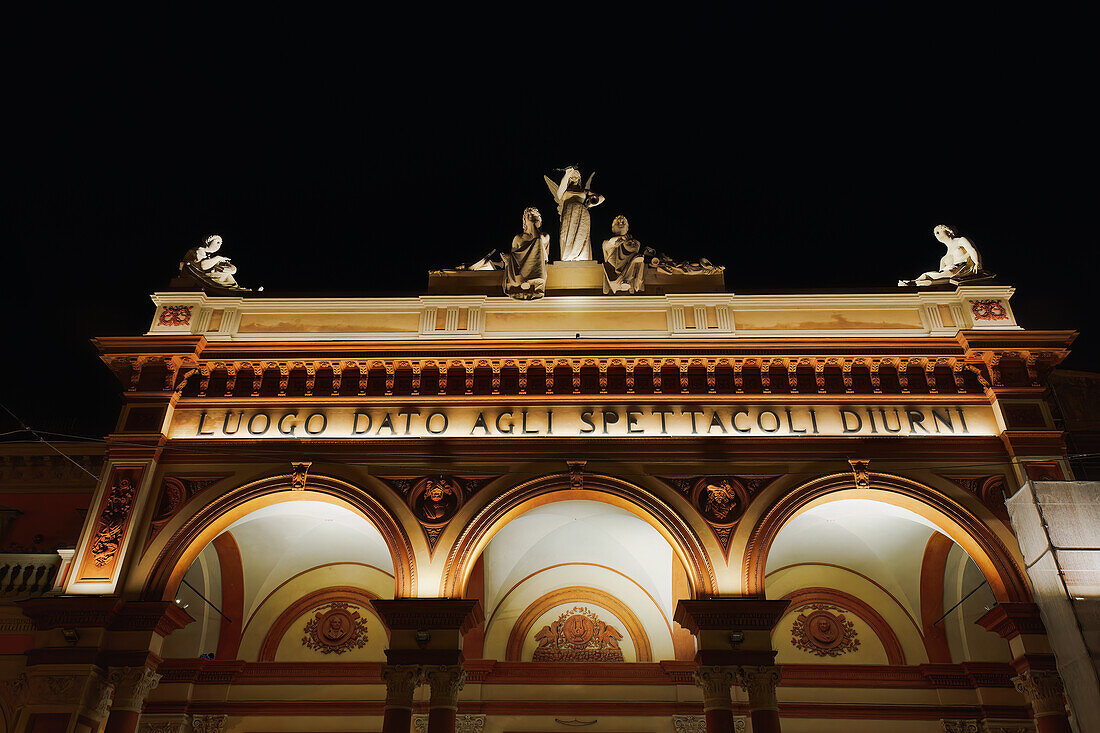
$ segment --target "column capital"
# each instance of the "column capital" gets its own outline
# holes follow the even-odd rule
[[[737,671],[735,667],[725,666],[699,666],[694,675],[695,684],[703,690],[703,705],[704,711],[719,709],[733,711],[731,688],[736,680]]]
[[[1013,683],[1016,689],[1025,696],[1032,707],[1036,718],[1055,715],[1065,716],[1065,703],[1063,695],[1064,690],[1062,681],[1056,670],[1045,670],[1029,669],[1012,678]]]
[[[387,707],[398,707],[412,709],[412,703],[415,690],[423,681],[423,672],[421,667],[417,665],[384,665],[381,669],[381,676],[387,687],[386,702]]]
[[[773,710],[778,711],[778,704],[776,694],[776,689],[781,678],[780,667],[775,665],[744,665],[737,668],[736,679],[738,685],[749,695],[750,710]]]
[[[1012,639],[1021,635],[1046,635],[1046,629],[1041,619],[1038,606],[1033,603],[998,603],[975,622],[984,628],[999,635],[1005,639]]]
[[[461,665],[433,665],[424,668],[424,675],[431,689],[429,707],[433,709],[440,708],[447,708],[457,710],[458,694],[465,684],[466,674]]]
[[[716,597],[707,599],[687,600],[680,600],[677,605],[674,616],[675,621],[696,635],[700,630],[771,631],[782,617],[790,603],[790,600],[767,600],[760,598],[734,597]]]
[[[228,719],[228,715],[224,714],[213,714],[209,715],[191,715],[191,730],[195,733],[222,733],[225,731]]]
[[[139,667],[113,667],[109,669],[107,680],[114,686],[112,709],[115,709],[140,713],[148,695],[159,683],[161,676],[145,666]]]
[[[484,619],[478,599],[420,598],[398,598],[396,599],[372,599],[371,604],[389,630],[457,630],[461,633],[465,633]]]

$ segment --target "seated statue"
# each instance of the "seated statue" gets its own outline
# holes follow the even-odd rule
[[[223,241],[219,235],[211,235],[204,240],[203,245],[189,250],[185,255],[179,266],[180,272],[193,278],[203,284],[212,284],[221,288],[239,290],[245,290],[239,286],[234,277],[237,269],[231,262],[229,258],[215,254],[221,248]]]
[[[898,286],[926,286],[945,283],[958,283],[964,281],[993,278],[992,274],[982,269],[980,258],[976,249],[968,239],[960,236],[948,225],[939,225],[934,228],[934,236],[947,247],[947,253],[940,259],[939,270],[927,272],[912,280],[898,280]]]
[[[537,208],[529,207],[523,213],[522,225],[523,231],[512,240],[511,251],[502,255],[504,271],[503,288],[505,294],[515,299],[535,299],[544,297],[550,236],[541,230],[542,218]]]
[[[629,233],[629,222],[625,216],[617,215],[612,224],[612,237],[602,243],[604,262],[604,281],[603,292],[615,294],[644,292],[644,280],[645,258],[641,250],[641,243]]]

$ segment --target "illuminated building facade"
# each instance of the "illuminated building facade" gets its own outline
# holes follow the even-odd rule
[[[1015,321],[1009,287],[987,285],[874,293],[747,295],[724,293],[720,276],[671,278],[632,297],[601,296],[599,263],[549,264],[545,299],[503,298],[493,272],[455,271],[433,275],[429,295],[403,298],[296,298],[174,290],[156,293],[152,325],[146,335],[96,340],[127,397],[75,551],[64,558],[53,591],[24,600],[5,619],[25,646],[9,656],[2,711],[9,731],[334,731],[535,733],[579,727],[594,731],[1069,731],[1061,681],[1005,502],[1030,481],[1071,479],[1066,447],[1046,401],[1048,373],[1066,356],[1073,333],[1025,330]]]

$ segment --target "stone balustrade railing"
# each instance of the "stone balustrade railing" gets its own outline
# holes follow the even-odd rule
[[[0,600],[11,600],[42,595],[51,589],[63,558],[56,552],[51,553],[0,553]]]

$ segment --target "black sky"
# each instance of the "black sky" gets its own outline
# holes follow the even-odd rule
[[[569,162],[597,171],[595,185],[608,201],[593,212],[594,238],[604,238],[613,215],[625,212],[642,242],[681,257],[705,256],[726,266],[727,289],[882,288],[936,266],[943,249],[930,235],[935,223],[951,223],[977,244],[988,267],[1019,289],[1012,303],[1024,327],[1082,330],[1070,367],[1097,370],[1092,213],[1097,192],[1094,93],[1087,48],[1078,45],[1084,18],[916,5],[906,9],[836,3],[807,6],[745,5],[721,12],[667,7],[659,16],[628,9],[608,18],[554,4],[531,15],[468,8],[445,17],[425,6],[402,17],[249,17],[30,19],[10,27],[2,221],[7,266],[3,402],[36,428],[100,436],[110,429],[118,405],[117,389],[88,342],[92,336],[142,333],[153,315],[147,294],[166,285],[182,253],[209,233],[220,232],[243,285],[278,292],[414,293],[425,289],[427,269],[469,261],[509,242],[525,206],[536,205],[552,223],[553,207],[541,176]]]

